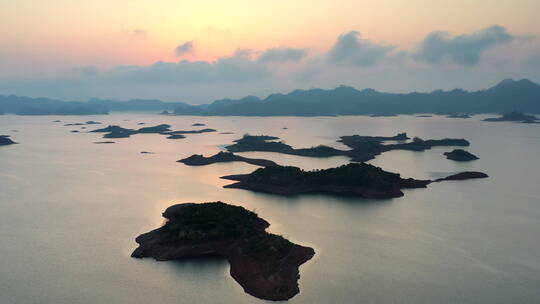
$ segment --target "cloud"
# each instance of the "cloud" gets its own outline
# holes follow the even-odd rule
[[[327,58],[330,63],[342,65],[351,65],[363,67],[373,66],[386,56],[391,51],[396,47],[393,46],[379,45],[367,40],[361,39],[359,31],[352,31],[345,34],[340,35],[336,43],[328,53]]]
[[[299,48],[275,47],[277,48],[272,48],[268,49],[262,53],[258,59],[258,61],[263,63],[276,62],[297,62],[303,59],[307,54],[308,49]]]
[[[483,52],[500,45],[513,41],[516,37],[507,32],[506,28],[502,26],[496,25],[471,34],[465,34],[453,37],[447,32],[432,32],[422,41],[414,57],[417,59],[433,63],[440,63],[446,60],[451,61],[463,66],[472,66],[477,65]]]
[[[213,62],[201,61],[192,61],[184,60],[177,62],[158,62],[149,66],[124,65],[115,67],[107,72],[107,76],[112,80],[119,82],[174,84],[212,83],[221,82],[249,82],[259,80],[267,77],[271,74],[268,68],[263,64],[250,58],[252,51],[248,50],[237,50],[234,55],[227,57],[222,57]]]
[[[193,53],[194,49],[194,40],[192,40],[181,44],[175,48],[175,52],[176,56],[180,57],[184,55]]]

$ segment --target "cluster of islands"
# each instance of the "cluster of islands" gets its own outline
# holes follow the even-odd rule
[[[442,178],[429,180],[406,178],[397,173],[386,171],[379,167],[366,163],[381,154],[396,150],[403,150],[420,152],[437,147],[455,147],[441,154],[449,160],[462,162],[478,160],[477,156],[461,148],[470,147],[470,142],[462,138],[424,139],[417,137],[409,137],[406,132],[390,136],[344,135],[335,140],[344,146],[340,148],[324,145],[296,148],[274,136],[266,135],[245,135],[224,146],[224,150],[210,156],[195,154],[177,161],[189,166],[203,166],[217,163],[242,162],[260,167],[247,174],[236,174],[220,177],[233,182],[223,187],[229,189],[238,189],[284,196],[315,194],[354,196],[369,199],[389,199],[401,197],[404,189],[426,188],[434,183],[486,178],[487,174],[474,171],[461,172]],[[167,220],[163,226],[137,237],[138,247],[131,253],[134,258],[153,258],[159,261],[176,260],[212,256],[221,257],[229,261],[231,275],[247,293],[261,299],[277,301],[287,300],[299,293],[299,267],[314,256],[315,251],[311,248],[295,244],[282,237],[267,232],[268,222],[242,207],[219,202],[200,203],[189,203],[174,205],[166,209],[162,216]],[[245,157],[237,154],[243,152],[270,152],[316,158],[344,156],[349,158],[350,163],[333,168],[314,170],[304,170],[298,167],[283,165],[267,159]],[[88,133],[100,133],[104,139],[126,138],[139,134],[158,134],[170,139],[182,139],[187,134],[198,134],[218,131],[208,128],[180,131],[172,130],[170,125],[162,124],[146,127],[141,121],[136,129],[124,128],[118,125],[113,125],[88,131]],[[539,121],[537,117],[510,111],[499,118],[484,119],[487,121],[505,121],[535,123]],[[67,127],[78,126],[85,130],[87,126],[103,124],[97,120],[78,123],[65,123]],[[8,135],[0,135],[0,145],[16,144]],[[447,117],[467,119],[469,114],[455,114]],[[94,142],[98,144],[107,144],[115,142],[107,140]],[[204,123],[193,123],[192,127],[205,127]],[[142,150],[141,154],[153,154]],[[222,132],[218,134],[233,134],[230,132]]]
[[[105,133],[102,138],[126,138],[136,134],[156,134],[167,135],[167,139],[181,139],[185,138],[185,134],[196,134],[212,132],[216,132],[216,130],[214,129],[207,128],[199,130],[177,131],[174,131],[170,129],[171,126],[167,124],[160,124],[160,125],[149,127],[144,127],[137,129],[131,129],[123,128],[119,126],[115,125],[110,125],[106,128],[98,129],[90,131],[96,133]]]
[[[342,136],[339,141],[348,146],[351,150],[341,150],[327,146],[296,149],[280,141],[277,137],[265,135],[245,135],[224,148],[229,151],[223,151],[208,157],[196,154],[178,161],[190,166],[198,166],[237,161],[263,167],[256,170],[249,174],[231,175],[221,178],[236,181],[224,188],[235,188],[281,195],[294,195],[310,193],[322,193],[340,195],[352,195],[368,198],[384,199],[404,196],[402,189],[413,188],[426,188],[430,183],[448,180],[459,180],[489,177],[485,174],[480,172],[463,172],[440,179],[434,180],[418,180],[410,178],[404,179],[397,173],[388,172],[364,162],[386,151],[397,150],[423,151],[438,146],[470,146],[469,142],[464,139],[457,139],[423,140],[415,137],[411,142],[406,142],[409,138],[406,133],[401,133],[394,136]],[[297,167],[287,166],[282,166],[270,160],[248,158],[234,154],[234,152],[251,152],[253,151],[273,152],[311,157],[327,157],[341,155],[350,157],[353,162],[339,167],[322,170],[305,171]],[[449,159],[457,161],[469,161],[479,158],[460,148],[443,154]],[[397,141],[400,143],[383,144],[387,141]]]

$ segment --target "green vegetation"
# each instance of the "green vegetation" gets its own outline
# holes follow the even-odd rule
[[[268,224],[267,222],[260,218],[255,213],[238,206],[228,205],[222,202],[208,202],[210,203],[183,205],[180,212],[171,212],[165,214],[169,219],[165,226],[168,230],[177,233],[178,239],[183,240],[199,241],[220,238],[236,238],[250,236],[264,231]]]
[[[274,185],[286,186],[291,185],[300,186],[307,185],[311,186],[316,185],[323,185],[327,186],[331,185],[342,186],[362,186],[381,189],[389,189],[395,186],[401,179],[399,174],[388,172],[369,164],[361,163],[351,163],[340,167],[321,170],[305,171],[296,167],[270,167],[258,169],[248,176],[247,182]]]

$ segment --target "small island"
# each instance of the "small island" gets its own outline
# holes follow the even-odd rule
[[[470,161],[479,159],[478,157],[469,152],[462,149],[454,149],[453,151],[449,152],[445,152],[444,154],[447,158],[448,159],[456,161]]]
[[[463,172],[449,176],[447,177],[434,180],[433,182],[450,181],[456,181],[472,179],[486,178],[490,177],[486,174],[481,172],[469,171],[465,171],[467,172]]]
[[[466,172],[433,181],[429,180],[418,180],[410,178],[404,179],[397,173],[388,172],[378,167],[364,163],[351,163],[339,167],[321,170],[305,171],[299,168],[290,166],[285,167],[279,166],[260,168],[249,174],[233,175],[221,177],[225,179],[236,181],[237,182],[223,187],[228,188],[236,188],[288,196],[293,195],[312,193],[359,196],[364,198],[385,199],[400,197],[404,195],[401,189],[426,188],[430,183],[446,180],[462,180],[466,179],[488,177],[486,174],[478,172]]]
[[[298,281],[299,277],[299,266],[311,259],[315,253],[313,249],[295,244],[280,236],[265,232],[270,223],[260,218],[256,214],[241,207],[227,204],[220,202],[199,204],[190,203],[173,205],[165,210],[163,217],[167,220],[163,226],[147,233],[141,235],[136,238],[139,247],[135,249],[131,256],[135,258],[151,257],[159,261],[177,260],[191,258],[210,256],[217,256],[226,258],[230,265],[230,274],[243,288],[245,292],[260,299],[278,301],[287,300],[299,293]]]
[[[445,117],[450,118],[455,118],[466,119],[471,118],[471,115],[466,113],[453,113],[455,114],[450,114]]]
[[[196,123],[192,124],[192,126],[206,126],[206,124],[202,123]]]
[[[15,144],[17,143],[12,140],[11,140],[9,135],[0,135],[0,146],[3,146]]]
[[[494,122],[500,122],[504,121],[511,122],[532,123],[538,123],[540,119],[540,118],[537,117],[533,115],[529,115],[522,113],[514,111],[515,112],[504,113],[501,117],[495,118],[488,118],[483,120],[483,121]]]
[[[202,155],[195,154],[187,158],[176,161],[180,162],[190,166],[200,166],[212,164],[216,163],[235,162],[243,162],[254,165],[263,167],[278,166],[275,162],[269,160],[261,159],[254,159],[236,155],[230,152],[223,152],[223,151],[209,157],[205,157]]]

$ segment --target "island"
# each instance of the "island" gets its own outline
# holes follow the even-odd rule
[[[298,280],[300,276],[299,271],[299,266],[311,259],[315,253],[313,249],[295,244],[280,236],[266,232],[269,223],[252,212],[242,207],[226,204],[222,202],[210,202],[199,204],[189,203],[173,205],[165,210],[163,216],[166,220],[165,224],[161,227],[137,237],[136,241],[140,246],[134,250],[131,256],[135,258],[151,257],[159,261],[177,260],[209,256],[216,256],[226,258],[230,265],[230,274],[243,288],[245,292],[260,299],[278,301],[287,300],[299,293]]]
[[[237,182],[224,186],[224,188],[236,188],[288,196],[295,195],[313,193],[341,195],[350,195],[375,199],[386,199],[404,196],[402,189],[425,188],[431,183],[446,180],[453,180],[486,177],[488,176],[479,172],[470,172],[462,173],[434,181],[428,180],[418,180],[410,178],[404,179],[397,173],[388,172],[378,167],[364,163],[350,163],[339,167],[321,170],[305,171],[299,168],[290,166],[277,166],[261,168],[256,170],[249,174],[223,176],[221,178]]]
[[[487,174],[481,172],[469,171],[465,171],[467,172],[463,172],[449,176],[447,177],[434,180],[433,182],[450,181],[456,181],[472,179],[486,178],[489,177]]]
[[[197,134],[211,132],[216,132],[216,129],[208,129],[181,131],[174,131],[170,129],[171,126],[167,124],[162,124],[154,126],[148,127],[143,127],[136,130],[124,128],[117,125],[110,125],[104,128],[93,130],[89,132],[102,133],[108,133],[103,135],[104,138],[126,138],[136,134],[156,134],[167,135],[169,139],[176,139],[185,138],[184,134]]]
[[[450,114],[445,117],[450,118],[457,118],[466,119],[471,118],[471,115],[466,113],[453,113],[455,114]]]
[[[0,135],[0,146],[3,146],[15,144],[17,143],[12,140],[11,140],[9,135]]]
[[[290,166],[276,166],[257,169],[249,174],[224,176],[223,179],[233,180],[237,182],[224,187],[227,188],[236,188],[283,195],[293,195],[309,193],[321,193],[359,196],[366,198],[376,198],[380,199],[400,197],[404,195],[401,189],[410,188],[424,188],[431,182],[427,180],[403,179],[400,174],[388,172],[378,167],[364,163],[351,163],[340,167],[321,170],[305,171],[299,168]]]
[[[392,137],[376,136],[361,136],[357,135],[349,136],[342,136],[338,141],[353,149],[348,153],[352,160],[358,162],[364,162],[375,158],[376,156],[388,151],[397,150],[422,151],[441,146],[469,146],[470,144],[466,139],[459,139],[449,138],[434,140],[435,139],[426,140],[416,137],[410,142],[405,142],[408,138],[406,133],[400,133]],[[388,144],[383,144],[387,141],[399,141],[398,143]]]
[[[316,146],[309,148],[294,148],[287,144],[281,141],[277,141],[278,137],[263,135],[252,135],[246,134],[240,139],[234,140],[234,144],[224,147],[230,152],[249,152],[253,151],[272,152],[310,157],[349,156],[353,162],[364,162],[375,158],[376,156],[388,151],[399,150],[422,151],[441,146],[469,146],[470,144],[467,140],[451,138],[426,140],[416,137],[410,142],[406,142],[409,138],[406,133],[399,133],[394,136],[362,136],[358,135],[346,136],[342,136],[338,141],[349,147],[352,150],[342,150],[323,145]],[[397,143],[392,143],[384,144],[388,141],[392,141]]]
[[[512,122],[533,123],[538,122],[540,118],[537,117],[533,115],[529,115],[514,111],[513,112],[509,112],[504,114],[500,117],[496,118],[487,118],[482,121],[495,122],[499,122],[503,121]]]
[[[206,124],[202,123],[196,123],[192,124],[192,126],[206,126]]]
[[[94,125],[101,124],[101,122],[93,121],[87,121],[83,123],[68,123],[63,125],[66,126],[77,126],[90,125]],[[60,122],[58,119],[57,121],[53,121],[56,122]]]
[[[245,134],[242,138],[233,141],[236,143],[225,147],[229,152],[249,152],[253,151],[266,152],[275,152],[300,156],[317,157],[325,157],[343,155],[348,155],[349,151],[340,150],[327,146],[321,145],[309,148],[296,149],[282,142],[273,141],[279,139],[278,137],[263,135],[253,135]]]
[[[205,157],[202,155],[195,154],[187,158],[176,161],[191,166],[200,166],[212,164],[216,163],[235,162],[243,162],[254,165],[264,167],[278,166],[275,162],[269,160],[261,159],[254,159],[236,155],[230,152],[223,152],[223,151],[209,157]]]
[[[166,138],[169,139],[183,139],[187,137],[181,134],[173,134],[175,135],[171,135]]]
[[[448,159],[456,161],[470,161],[479,159],[478,157],[469,152],[462,149],[455,149],[450,152],[445,152],[444,154],[447,158]]]

